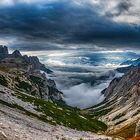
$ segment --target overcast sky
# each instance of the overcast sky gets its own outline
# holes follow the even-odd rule
[[[9,45],[12,47],[28,50],[56,50],[73,48],[86,47],[97,49],[103,48],[104,49],[113,49],[119,46],[125,48],[139,48],[140,42],[140,0],[0,0],[0,43]]]

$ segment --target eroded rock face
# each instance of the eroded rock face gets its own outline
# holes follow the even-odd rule
[[[110,84],[108,88],[104,91],[104,94],[106,98],[105,97],[105,102],[110,101],[114,99],[117,106],[113,106],[116,108],[123,107],[127,105],[132,104],[132,107],[136,109],[140,105],[140,101],[138,100],[140,97],[140,67],[139,67],[135,68],[136,69],[130,71],[130,72],[126,74],[121,78],[114,79]]]
[[[8,49],[6,46],[0,45],[0,63],[2,67],[6,67],[15,68],[23,69],[27,71],[32,73],[33,71],[37,70],[41,70],[47,73],[52,73],[52,71],[47,68],[46,67],[46,66],[39,61],[38,57],[34,56],[30,56],[24,55],[23,57],[19,50],[15,50],[12,54],[9,54]]]
[[[9,53],[8,52],[8,48],[6,46],[0,45],[0,57],[4,57],[8,55]]]
[[[119,78],[115,78],[110,84],[102,93],[105,97],[105,100],[99,105],[88,110],[90,112],[88,113],[96,114],[96,110],[97,111],[101,121],[106,122],[106,124],[111,127],[109,127],[107,132],[111,134],[119,132],[124,130],[124,128],[129,128],[134,131],[133,132],[132,137],[135,135],[135,127],[131,128],[131,126],[135,126],[135,124],[139,119],[140,121],[140,66],[138,66],[126,72],[126,74]],[[138,123],[137,125],[137,129],[136,131],[138,135],[140,131],[140,123]]]
[[[25,91],[26,92],[29,94],[42,98],[47,100],[50,99],[54,101],[62,100],[62,93],[59,91],[57,89],[54,81],[47,79],[45,75],[41,72],[40,71],[42,70],[46,72],[49,71],[39,60],[38,57],[34,56],[22,56],[19,50],[16,50],[11,54],[8,53],[8,48],[5,46],[0,46],[0,58],[1,56],[0,63],[0,84],[9,88],[13,88]]]
[[[21,57],[22,56],[19,50],[15,50],[12,54],[13,57]]]

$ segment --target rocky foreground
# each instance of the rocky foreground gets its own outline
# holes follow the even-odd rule
[[[45,123],[34,118],[32,118],[23,114],[19,111],[12,109],[2,105],[0,105],[0,140],[111,140],[112,138],[110,137],[97,135],[92,133],[82,131],[78,131],[58,125],[56,126],[51,125],[47,123]]]

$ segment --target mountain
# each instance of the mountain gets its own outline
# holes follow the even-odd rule
[[[129,60],[122,63],[121,65],[129,65],[136,66],[140,64],[140,58],[139,58],[135,60]]]
[[[45,72],[49,70],[39,61],[39,59],[35,56],[24,56],[17,50],[10,55],[6,46],[0,46],[1,53],[0,62],[0,139],[9,140],[15,135],[17,139],[26,139],[29,137],[34,137],[38,140],[43,139],[53,139],[51,140],[60,139],[65,139],[69,138],[82,139],[82,137],[87,138],[92,138],[104,140],[105,139],[113,139],[110,137],[104,136],[91,133],[89,132],[99,133],[97,132],[103,133],[107,130],[107,125],[95,118],[91,118],[89,115],[85,114],[80,110],[76,108],[69,107],[63,100],[63,93],[58,90],[54,81],[46,78]],[[51,70],[48,71],[51,72]]]
[[[87,109],[81,110],[68,106],[63,100],[63,93],[57,89],[55,81],[46,78],[45,72],[53,72],[44,66],[36,56],[22,56],[21,51],[16,50],[10,55],[6,46],[0,46],[0,131],[0,139],[9,140],[13,134],[17,136],[17,139],[25,139],[28,137],[34,137],[38,140],[46,138],[54,140],[57,139],[86,139],[105,140],[109,140],[116,139],[121,140],[125,138],[130,138],[136,135],[136,137],[131,139],[138,138],[140,133],[140,65],[118,68],[117,70],[126,73],[121,77],[113,79],[108,87],[101,92],[105,97],[103,102],[93,107]],[[22,131],[22,135],[20,137],[19,131]]]
[[[135,60],[128,60],[120,64],[120,66],[123,66],[116,69],[116,70],[121,73],[125,73],[130,72],[128,71],[135,69],[138,65],[139,67],[140,62],[140,58],[139,58]],[[124,66],[125,66],[125,67],[124,68]]]
[[[6,54],[5,51],[1,51],[2,53],[0,54],[4,56],[0,60],[0,71],[1,69],[0,78],[1,78],[0,81],[1,85],[5,86],[11,89],[16,89],[22,91],[24,91],[32,95],[42,98],[56,100],[62,100],[62,93],[57,90],[54,81],[48,80],[43,72],[43,74],[39,71],[43,69],[45,70],[46,69],[44,65],[40,63],[38,58],[33,56],[31,57],[26,56],[22,56],[20,52],[17,50],[15,51],[11,54],[9,54],[7,48],[4,46],[3,48],[1,45],[0,50],[6,50]],[[55,95],[51,95],[51,91],[52,89],[55,93]]]
[[[105,99],[101,104],[94,107],[90,108],[87,110],[88,114],[95,116],[97,116],[100,120],[104,122],[109,126],[107,131],[108,135],[119,136],[127,138],[133,137],[135,135],[136,125],[140,119],[140,66],[137,66],[129,71],[123,76],[119,78],[115,78],[115,79],[111,81],[110,85],[103,91],[102,92],[103,95],[104,93]],[[140,128],[137,127],[137,129],[140,129]]]

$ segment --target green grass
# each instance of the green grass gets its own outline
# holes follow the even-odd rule
[[[39,85],[41,88],[43,85],[43,80],[41,78],[31,75],[30,74],[30,78],[33,83]]]
[[[98,118],[107,114],[112,111],[113,108],[109,107],[113,104],[114,100],[111,100],[113,101],[106,103],[108,104],[104,104],[103,102],[99,104],[84,110],[83,111],[87,114],[94,117]]]
[[[20,105],[6,103],[1,101],[0,103],[1,103],[13,108],[16,108],[22,111],[26,114],[37,118],[45,122],[48,122],[52,124],[61,124],[68,127],[79,130],[96,132],[101,131],[105,131],[107,128],[107,126],[103,123],[102,122],[97,120],[98,119],[93,119],[88,116],[89,117],[80,114],[79,109],[78,111],[75,107],[74,109],[69,107],[70,106],[65,106],[65,107],[52,102],[47,101],[24,94],[20,92],[17,92],[13,95],[15,96],[18,98],[19,98],[25,102],[28,102],[34,104],[36,111],[41,112],[42,112],[42,115],[38,115],[34,114],[33,113],[28,111],[22,107],[18,106]],[[48,119],[48,117],[50,117],[53,119]]]
[[[94,113],[93,114],[94,116],[98,116],[98,117],[108,114],[110,111],[111,113],[112,108],[108,108],[110,109],[105,109],[98,111],[97,111]]]
[[[20,89],[24,89],[26,91],[31,91],[32,86],[28,83],[24,81],[19,81],[18,84],[15,85]]]
[[[91,118],[92,117],[98,118],[109,113],[110,111],[111,113],[112,108],[106,108],[101,110],[99,109],[94,110],[86,112],[85,112],[88,116],[89,114]]]
[[[72,107],[66,105],[64,101],[52,101],[51,96],[55,96],[57,95],[59,91],[57,89],[50,87],[49,88],[49,93],[51,101],[48,101],[41,99],[41,97],[30,96],[29,94],[36,95],[35,94],[37,93],[35,91],[31,92],[31,85],[28,83],[24,81],[19,81],[21,80],[17,78],[14,80],[18,81],[18,84],[16,90],[14,87],[14,91],[16,91],[11,95],[14,96],[15,96],[23,101],[33,105],[35,110],[41,113],[41,115],[35,114],[29,111],[25,108],[16,104],[11,104],[4,101],[0,100],[0,103],[10,107],[13,108],[15,108],[21,111],[27,115],[30,116],[35,117],[45,122],[46,122],[50,123],[54,125],[58,124],[62,125],[75,129],[85,131],[93,131],[91,132],[105,131],[107,128],[106,124],[94,118],[87,114],[81,114],[80,110],[76,108],[72,108]],[[44,88],[44,82],[41,78],[30,75],[29,80],[30,82],[36,86],[36,85],[40,88],[39,91],[40,91],[43,86]],[[23,93],[25,92],[28,93],[28,94]]]

